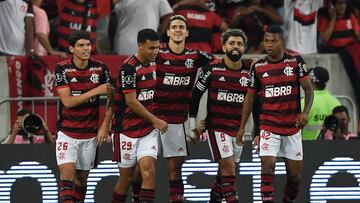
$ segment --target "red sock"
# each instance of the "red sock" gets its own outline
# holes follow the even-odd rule
[[[72,181],[65,180],[61,180],[60,183],[60,199],[61,203],[75,203],[76,198],[75,200],[74,192],[73,188],[74,184]]]
[[[113,190],[112,199],[112,203],[125,203],[126,201],[126,199],[127,195],[121,195],[117,193],[114,191]]]
[[[227,203],[239,203],[236,187],[235,182],[236,184],[236,177],[234,176],[222,176],[222,194],[225,199]]]
[[[83,187],[77,186],[75,183],[74,185],[74,192],[76,200],[77,201],[83,202],[85,199],[86,194],[87,186],[81,186]]]
[[[139,196],[140,202],[141,203],[153,203],[155,198],[155,190],[153,189],[145,189],[141,188]]]
[[[180,180],[169,181],[169,199],[171,203],[182,203],[184,200],[184,187],[183,182],[184,181]]]
[[[273,203],[275,202],[274,189],[273,183],[274,177],[274,175],[266,174],[261,174],[261,186],[260,191],[261,189],[262,199],[263,203]]]
[[[223,198],[222,193],[222,185],[221,187],[222,182],[221,177],[218,175],[212,186],[210,194],[210,199],[209,203],[221,203]]]

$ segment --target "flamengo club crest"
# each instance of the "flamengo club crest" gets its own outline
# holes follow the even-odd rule
[[[284,70],[284,74],[287,76],[293,76],[293,68],[287,65],[285,69]]]
[[[194,60],[192,59],[187,59],[185,63],[185,66],[188,68],[193,68],[193,64]]]
[[[99,75],[94,73],[93,73],[90,78],[90,79],[94,84],[99,83]]]
[[[248,83],[249,79],[245,77],[242,77],[239,79],[239,84],[240,82],[241,86],[246,87],[248,86]]]

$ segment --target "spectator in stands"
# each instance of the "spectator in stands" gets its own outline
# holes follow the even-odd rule
[[[189,36],[186,41],[186,47],[190,49],[194,49],[204,51],[210,53],[217,52],[219,49],[222,50],[222,46],[220,42],[220,35],[217,35],[214,39],[213,34],[216,33],[223,32],[228,29],[227,23],[218,15],[214,12],[210,11],[206,4],[205,0],[198,0],[190,3],[185,3],[177,7],[174,11],[176,14],[184,16],[187,19],[189,31]],[[186,2],[189,0],[183,0]],[[216,44],[213,43],[220,43]]]
[[[325,89],[327,83],[329,79],[329,74],[327,70],[322,67],[318,66],[314,68],[309,70],[309,75],[311,79],[311,83],[314,90],[314,97],[313,104],[308,115],[308,121],[302,131],[302,140],[316,140],[318,137],[322,128],[324,121],[327,116],[332,114],[332,111],[334,107],[341,105],[338,99],[332,95],[329,91]],[[304,106],[304,100],[302,100],[301,103],[302,109]]]
[[[283,24],[283,20],[282,16],[278,15],[275,9],[271,6],[266,4],[261,0],[246,0],[244,5],[239,7],[236,11],[229,27],[238,28],[243,30],[247,33],[249,42],[248,47],[247,53],[254,54],[264,53],[264,48],[261,42],[263,38],[264,32],[267,26],[278,24],[279,25]]]
[[[92,46],[92,53],[95,53],[96,49],[96,22],[98,18],[108,15],[110,13],[111,3],[115,3],[116,0],[109,1],[97,0],[56,0],[59,16],[59,23],[57,29],[57,33],[59,50],[68,52],[69,43],[68,42],[68,38],[72,32],[79,30],[89,32]]]
[[[31,133],[26,130],[26,126],[24,129],[24,121],[28,116],[33,115],[32,112],[26,109],[22,110],[18,111],[16,115],[16,120],[10,134],[7,139],[6,142],[8,144],[30,144],[35,143],[33,144],[48,143],[54,143],[54,140],[53,136],[49,130],[47,125],[41,117],[37,117],[40,118],[42,122],[42,126],[44,133],[44,135],[35,135]]]
[[[33,10],[31,2],[23,0],[0,0],[0,11],[1,15],[0,22],[0,56],[5,55],[33,55],[34,53],[33,43],[34,35],[34,27],[33,16],[34,18]]]
[[[287,49],[298,53],[305,54],[317,53],[317,10],[323,6],[323,0],[284,0],[284,24],[286,47]]]
[[[66,53],[65,52],[61,52],[54,50],[49,40],[50,27],[49,24],[48,17],[46,13],[43,9],[40,8],[42,3],[42,0],[32,0],[34,13],[35,34],[36,34],[34,45],[35,53],[40,56],[47,55],[59,55],[62,57],[66,57]]]
[[[138,45],[136,39],[137,33],[142,29],[149,28],[154,30],[158,30],[160,34],[166,34],[166,29],[171,15],[173,11],[170,6],[167,0],[145,0],[141,1],[137,0],[121,0],[115,7],[111,14],[110,18],[109,27],[109,35],[111,50],[120,55],[130,55],[136,53]]]
[[[341,105],[336,107],[335,107],[332,112],[332,116],[328,116],[325,120],[324,125],[324,127],[321,133],[321,138],[325,140],[347,140],[357,138],[356,134],[350,132],[348,128],[349,128],[350,118],[348,110],[346,106]]]
[[[319,16],[319,22],[318,27],[323,44],[322,45],[322,52],[338,52],[339,48],[343,48],[359,41],[360,37],[360,31],[358,19],[351,13],[351,9],[348,5],[348,0],[331,0],[332,6],[329,6],[328,11],[323,15]]]

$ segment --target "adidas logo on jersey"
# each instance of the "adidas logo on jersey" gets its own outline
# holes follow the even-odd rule
[[[146,77],[143,75],[141,79],[142,80],[146,80]]]
[[[224,77],[224,76],[221,77],[217,80],[222,81],[226,81]]]
[[[166,65],[170,65],[170,62],[168,60],[163,63]]]
[[[269,77],[268,73],[266,72],[262,75],[263,79],[265,77]]]
[[[74,77],[69,81],[72,82],[78,82],[76,78]]]

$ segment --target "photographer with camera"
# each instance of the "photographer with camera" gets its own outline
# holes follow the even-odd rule
[[[325,119],[323,128],[321,132],[321,138],[324,140],[346,140],[353,139],[357,138],[357,135],[353,133],[349,132],[348,127],[349,127],[350,119],[349,113],[347,107],[342,105],[339,105],[334,108],[332,112],[332,115],[330,115]]]
[[[6,142],[8,144],[33,144],[50,143],[54,143],[54,139],[53,136],[49,130],[47,125],[41,117],[35,114],[28,110],[24,109],[17,112],[16,116],[16,120],[9,136]]]
[[[329,115],[331,115],[334,107],[341,105],[340,101],[327,90],[325,89],[328,82],[330,78],[328,70],[321,66],[317,66],[309,69],[309,75],[311,80],[311,84],[314,90],[314,100],[308,116],[308,121],[301,133],[303,140],[314,140],[318,139],[320,133],[325,119]],[[304,107],[304,98],[302,101],[302,107]]]

